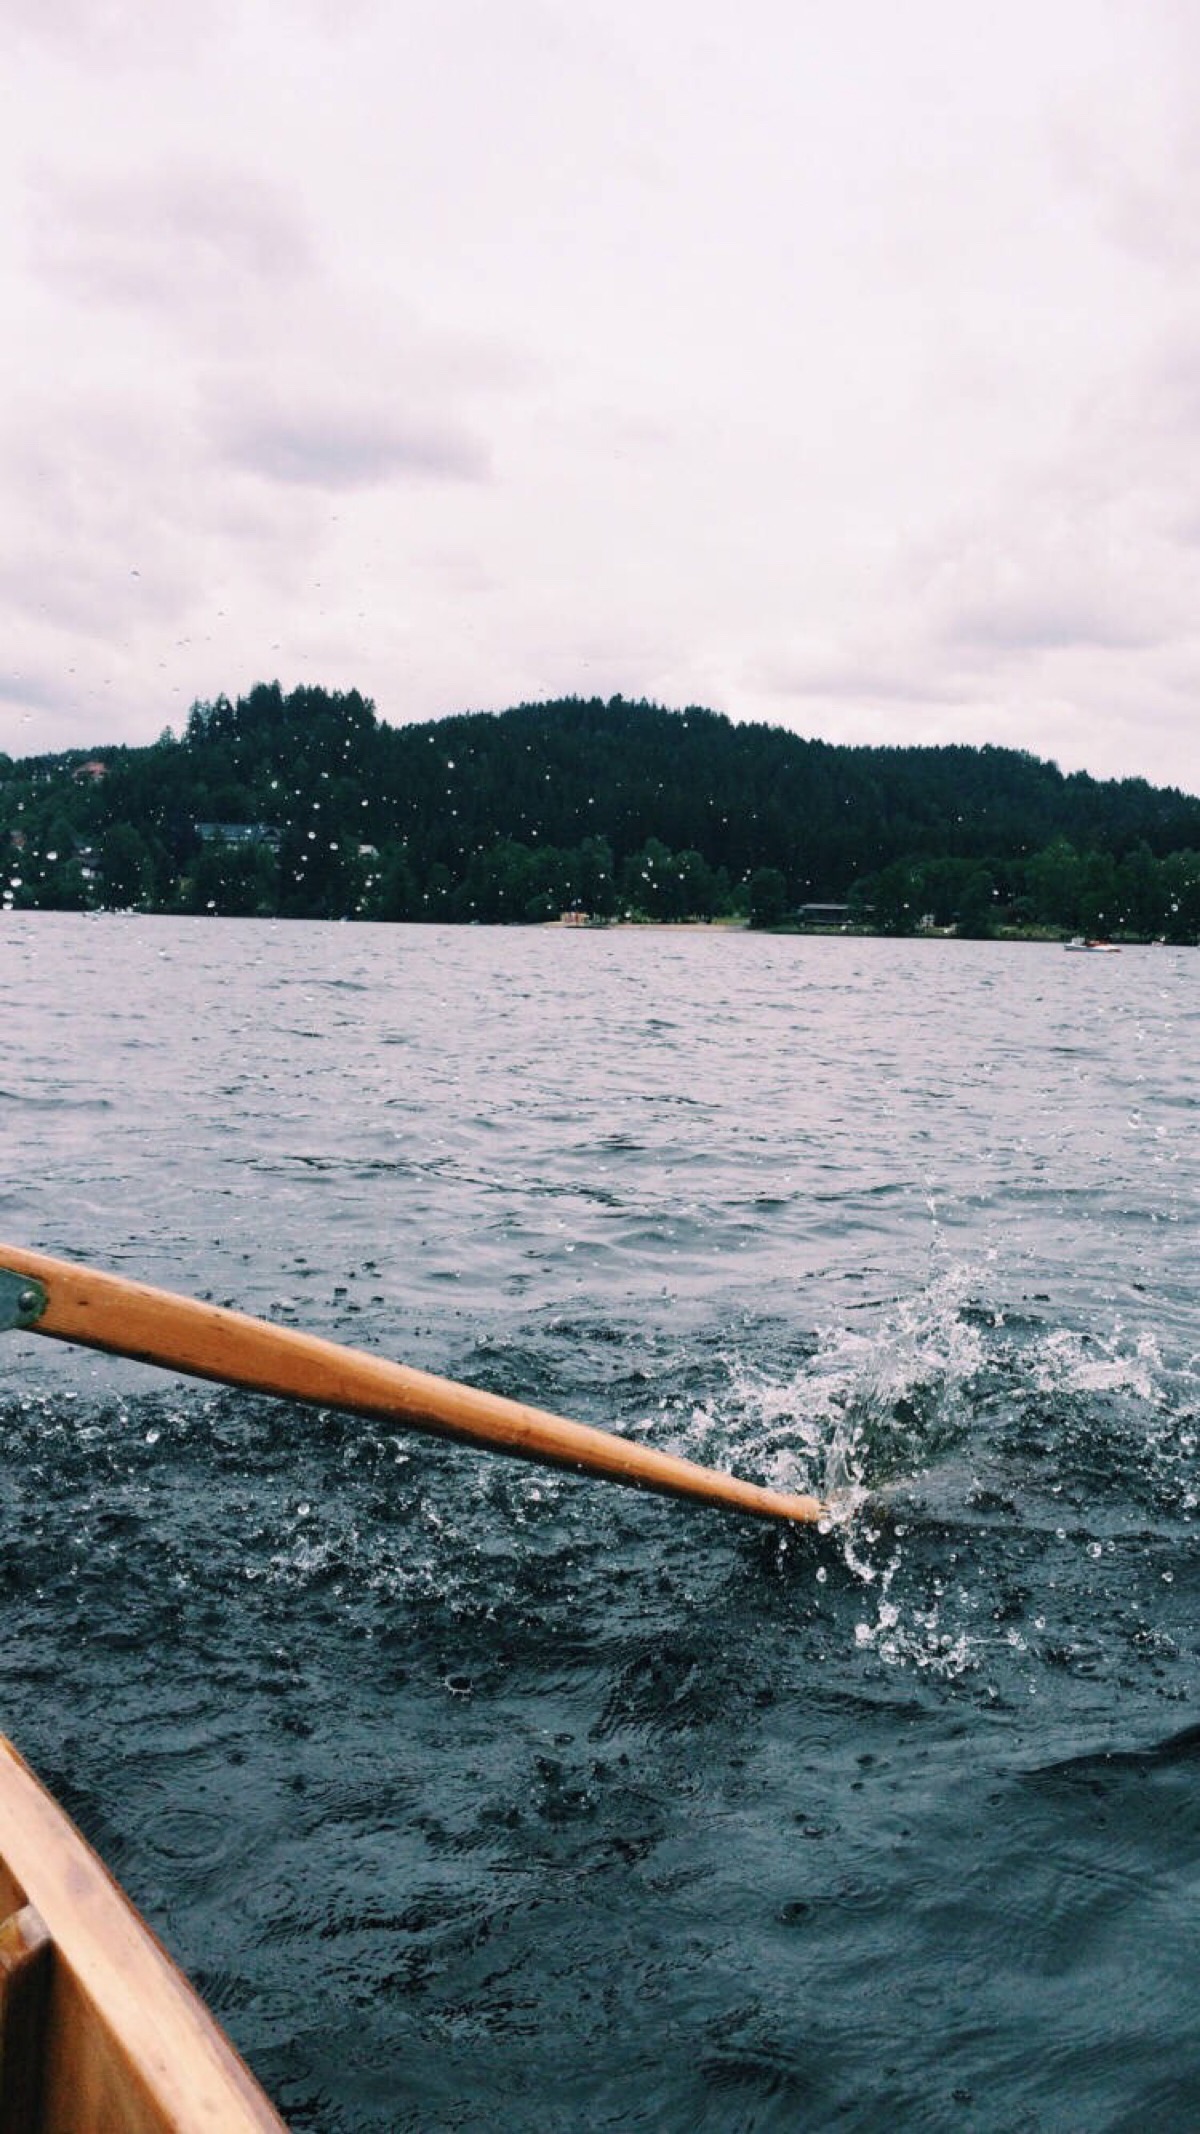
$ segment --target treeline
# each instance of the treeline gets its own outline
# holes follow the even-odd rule
[[[1082,852],[1060,837],[1026,860],[994,860],[985,866],[962,860],[900,861],[855,885],[850,898],[850,919],[889,934],[909,934],[925,926],[954,929],[961,936],[982,939],[1007,931],[1053,930],[1101,938],[1116,934],[1188,944],[1200,942],[1200,851],[1185,849],[1157,858],[1143,839],[1120,857],[1096,848]]]
[[[1001,748],[846,749],[694,708],[675,714],[645,703],[571,699],[393,729],[360,694],[259,684],[243,698],[195,704],[181,737],[166,732],[155,745],[0,761],[0,888],[6,903],[24,908],[129,907],[159,911],[331,918],[535,922],[571,910],[662,919],[747,914],[757,924],[780,924],[805,903],[847,902],[860,922],[902,933],[928,922],[983,934],[1005,924],[1200,939],[1200,800],[1138,780],[1101,782]]]

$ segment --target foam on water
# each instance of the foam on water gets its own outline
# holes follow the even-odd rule
[[[1145,1541],[1144,1512],[1153,1508],[1159,1528],[1193,1524],[1199,1505],[1196,1357],[1167,1358],[1159,1330],[1114,1319],[1105,1332],[1051,1324],[1040,1314],[985,1301],[998,1293],[996,1259],[956,1263],[939,1250],[929,1277],[919,1289],[859,1309],[854,1320],[818,1328],[803,1359],[781,1376],[737,1353],[723,1359],[729,1378],[719,1394],[694,1405],[679,1448],[756,1472],[777,1487],[813,1492],[829,1500],[832,1514],[821,1529],[869,1606],[849,1627],[857,1647],[892,1667],[955,1677],[987,1668],[1001,1646],[1006,1661],[1030,1651],[1030,1641],[1011,1625],[998,1629],[971,1573],[943,1580],[907,1576],[914,1524],[969,1528],[999,1510],[1016,1531],[1053,1521],[1053,1541],[1081,1545],[1096,1563],[1130,1531]]]

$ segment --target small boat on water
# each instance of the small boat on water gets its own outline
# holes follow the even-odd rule
[[[0,2134],[230,2134],[287,2134],[282,2120],[205,2007],[88,1844],[10,1744],[0,1736]]]
[[[1091,953],[1120,953],[1119,945],[1105,940],[1075,936],[1062,945],[1069,951]]]

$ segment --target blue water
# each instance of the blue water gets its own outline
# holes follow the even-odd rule
[[[1037,945],[772,938],[694,931],[449,930],[8,915],[0,920],[0,1235],[284,1320],[789,1486],[841,1491],[856,1509],[823,1533],[778,1530],[11,1335],[0,1338],[2,1726],[60,1795],[195,1979],[296,2129],[927,2129],[1190,2129],[1200,2123],[1198,1593],[1200,958],[1160,947],[1089,960]]]

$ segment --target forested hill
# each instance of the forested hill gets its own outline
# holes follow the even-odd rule
[[[1200,878],[1200,800],[1138,780],[1104,783],[1005,748],[846,748],[693,708],[677,714],[645,703],[572,699],[394,729],[358,694],[260,684],[244,698],[195,705],[181,738],[167,733],[155,745],[0,761],[0,857],[9,861],[6,901],[22,906],[130,905],[161,910],[374,918],[538,919],[571,908],[671,918],[743,909],[770,920],[805,902],[850,900],[900,931],[926,913],[982,931],[996,915],[1113,930],[1170,931],[1191,923],[1194,875]]]

